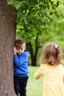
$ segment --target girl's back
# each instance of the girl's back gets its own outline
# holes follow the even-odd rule
[[[43,76],[44,81],[43,82],[43,95],[41,96],[64,96],[64,86],[63,82],[64,70],[63,66],[60,64],[56,66],[51,66],[47,64],[45,64],[43,65],[42,63],[39,69],[35,74],[34,76],[36,76],[34,77],[38,79],[40,76]]]
[[[62,65],[61,64],[56,66],[51,66],[47,64],[43,65],[41,65],[42,69],[41,73],[42,71],[42,75],[44,75],[44,78],[45,82],[52,83],[60,83],[58,84],[63,83],[63,81],[64,69]]]

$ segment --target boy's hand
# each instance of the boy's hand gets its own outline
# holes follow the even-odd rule
[[[15,46],[14,47],[14,54],[17,54],[17,50]]]

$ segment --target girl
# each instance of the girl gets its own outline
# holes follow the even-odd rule
[[[41,77],[39,76],[43,76],[44,80],[43,87],[43,92],[42,96],[64,96],[64,86],[63,82],[64,74],[64,69],[62,63],[61,65],[61,60],[62,54],[61,56],[62,51],[61,53],[61,48],[59,47],[60,46],[53,43],[47,43],[44,47],[42,52],[41,59],[41,64],[39,69],[38,70],[34,75],[35,78],[38,79]]]

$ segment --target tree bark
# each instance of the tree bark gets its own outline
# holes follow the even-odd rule
[[[0,0],[0,96],[15,96],[14,88],[13,79],[13,49],[15,37],[15,20],[14,9],[10,6],[7,5],[6,0]]]

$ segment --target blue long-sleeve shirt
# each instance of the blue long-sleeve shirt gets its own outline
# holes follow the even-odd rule
[[[14,75],[17,76],[28,76],[28,51],[26,49],[22,54],[18,55],[19,54],[14,54],[14,59],[13,57],[14,65]]]

